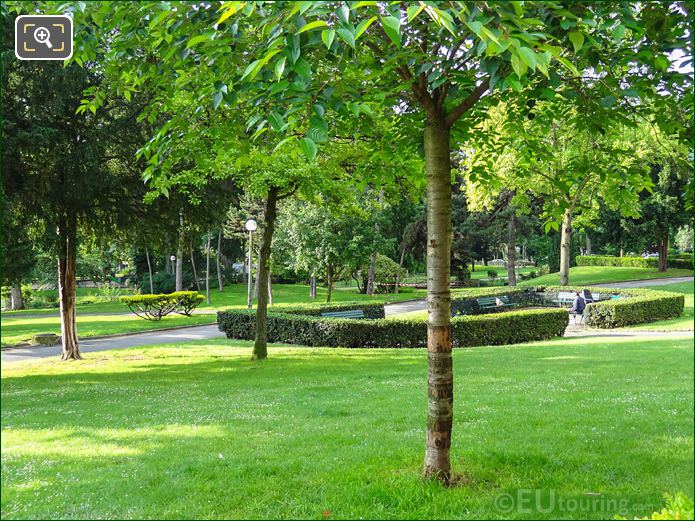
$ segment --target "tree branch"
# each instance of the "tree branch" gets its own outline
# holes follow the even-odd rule
[[[483,82],[472,91],[470,95],[450,111],[445,120],[446,124],[449,128],[466,112],[472,108],[475,104],[489,88],[489,78],[485,78]]]

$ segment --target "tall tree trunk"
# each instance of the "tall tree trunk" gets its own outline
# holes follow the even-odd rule
[[[659,257],[658,268],[661,273],[667,271],[667,258],[668,254],[669,240],[668,231],[666,231],[664,236],[659,240],[659,244],[658,253]]]
[[[567,286],[569,282],[570,254],[571,254],[571,229],[572,213],[570,209],[566,209],[563,217],[561,233],[560,258],[560,286]]]
[[[11,287],[11,310],[16,311],[25,309],[21,287],[20,283],[14,283]]]
[[[516,221],[513,209],[508,224],[508,237],[507,252],[508,262],[507,266],[508,278],[508,286],[516,286],[516,277],[515,273],[516,261]]]
[[[312,273],[310,277],[310,298],[312,299],[316,299],[316,277],[315,273]]]
[[[622,245],[621,246],[619,252],[619,256],[622,258],[624,255],[624,249]]]
[[[256,279],[258,290],[258,300],[256,310],[256,325],[255,340],[252,359],[267,359],[267,315],[269,280],[269,263],[271,251],[272,236],[273,236],[277,214],[278,188],[273,187],[269,189],[266,201],[265,214],[265,223],[259,251],[258,266]],[[258,284],[259,279],[262,283]]]
[[[426,477],[433,476],[446,483],[450,480],[450,453],[453,413],[453,374],[449,287],[451,243],[451,174],[449,130],[444,122],[440,119],[428,121],[425,128],[424,140],[427,180],[427,269],[428,277],[427,290],[428,310],[427,337],[428,361],[428,410],[425,459],[423,472]]]
[[[332,298],[333,280],[333,270],[332,266],[328,266],[326,272],[327,291],[326,302],[330,303]]]
[[[365,291],[366,295],[374,295],[375,291],[375,272],[376,256],[376,252],[373,252],[370,256],[370,261],[369,265],[367,281]]]
[[[176,258],[175,291],[183,291],[183,266],[184,244],[184,225],[183,212],[179,211],[179,219],[180,225]]]
[[[146,257],[148,269],[149,282],[150,292],[152,295],[154,292],[153,288],[152,269],[151,262],[148,249],[146,246]]]
[[[206,260],[206,274],[205,281],[206,301],[208,305],[211,303],[210,294],[210,273],[209,275],[210,267],[210,259],[211,239],[211,235],[209,229],[207,235]]]
[[[201,290],[197,273],[194,257],[193,249],[192,244],[192,240],[189,241],[189,246],[191,262],[193,274],[196,286],[198,293]]]
[[[591,255],[592,253],[592,242],[589,234],[588,231],[585,231],[586,245],[586,255]]]
[[[58,268],[59,281],[58,285],[60,306],[62,351],[61,360],[70,360],[81,359],[77,337],[76,322],[76,283],[77,219],[76,214],[68,214],[67,218],[58,226],[59,243]]]
[[[404,243],[401,248],[401,253],[397,272],[394,291],[396,294],[399,293],[401,274],[404,262],[406,250],[406,246]]]
[[[224,288],[222,275],[221,268],[221,255],[222,233],[222,228],[218,232],[218,236],[216,256],[216,261],[217,275],[219,291],[223,292]]]

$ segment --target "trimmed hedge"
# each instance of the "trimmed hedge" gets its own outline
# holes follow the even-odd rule
[[[647,323],[656,321],[676,318],[682,315],[684,306],[684,294],[650,289],[626,288],[591,288],[592,293],[599,293],[603,296],[608,293],[623,297],[615,300],[608,300],[587,304],[585,315],[585,322],[587,326],[598,328],[614,328]],[[580,291],[585,288],[577,287],[549,286],[536,288],[538,292],[539,303],[543,301],[547,302],[557,297],[557,292]]]
[[[357,320],[321,317],[286,313],[273,312],[267,316],[267,337],[269,342],[274,342],[312,346],[362,348],[406,348],[427,347],[427,325],[425,321],[414,319],[388,320],[382,319],[371,319]],[[568,322],[568,313],[562,309],[536,309],[506,312],[501,314],[455,317],[452,321],[452,342],[454,347],[466,347],[480,345],[502,345],[548,339],[563,335]],[[218,312],[218,327],[229,339],[253,340],[255,332],[255,313],[245,310]]]
[[[162,317],[172,313],[176,313],[190,316],[196,307],[205,301],[205,297],[199,294],[195,291],[181,291],[168,294],[150,294],[127,296],[120,297],[119,300],[127,305],[133,313],[140,317],[148,320],[159,321]]]
[[[372,303],[346,302],[348,303],[328,304],[322,303],[300,304],[295,304],[287,306],[275,306],[272,310],[283,313],[297,315],[320,316],[321,313],[342,311],[359,310],[363,310],[365,317],[371,319],[385,318],[384,303]]]
[[[578,266],[609,266],[628,267],[651,268],[658,268],[659,264],[659,259],[655,257],[621,257],[597,255],[589,255],[587,256],[576,256],[576,262]],[[693,255],[688,256],[667,256],[667,268],[693,269]]]

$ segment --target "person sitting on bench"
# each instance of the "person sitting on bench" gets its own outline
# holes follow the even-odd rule
[[[575,298],[572,306],[569,310],[569,313],[575,316],[575,321],[577,315],[583,315],[584,310],[586,306],[585,300],[578,291],[575,294]]]

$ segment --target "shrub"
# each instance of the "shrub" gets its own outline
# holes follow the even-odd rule
[[[587,256],[576,256],[576,262],[578,266],[609,266],[628,267],[651,268],[658,268],[659,264],[659,259],[655,257],[620,257],[600,255],[589,255]],[[667,256],[667,268],[693,269],[693,255],[680,255],[676,256]]]
[[[536,302],[535,296],[527,288],[521,288],[499,287],[489,288],[470,289],[462,291],[458,291],[453,295],[451,303],[452,315],[469,315],[489,313],[494,313],[502,311],[508,311],[508,308],[480,309],[477,303],[477,299],[483,297],[507,296],[511,302],[521,306],[525,306]]]
[[[619,289],[603,288],[592,288],[592,292],[596,292],[604,295],[608,293],[622,297],[620,299],[608,300],[587,304],[585,315],[585,322],[589,327],[604,328],[613,328],[634,325],[675,318],[681,316],[684,306],[684,295],[672,292],[644,289],[623,288]],[[580,291],[584,288],[572,287],[549,286],[537,288],[538,304],[546,303],[556,297],[559,291]]]
[[[487,276],[488,278],[491,282],[498,278],[498,272],[495,270],[488,270],[487,272]]]
[[[185,315],[190,316],[195,308],[205,300],[205,297],[194,291],[183,291],[166,294],[149,294],[120,297],[119,300],[127,305],[133,313],[142,318],[155,321],[161,320],[161,318],[173,312]]]
[[[273,311],[267,316],[267,329],[268,341],[313,346],[360,348],[406,348],[425,347],[427,343],[427,323],[421,320],[413,319],[387,320],[383,319],[357,320],[321,317],[277,312]],[[501,314],[457,317],[452,320],[452,342],[455,348],[479,345],[500,345],[552,338],[563,334],[568,322],[568,314],[562,309],[516,310]],[[230,339],[253,340],[255,332],[255,314],[249,310],[218,312],[218,327]]]

